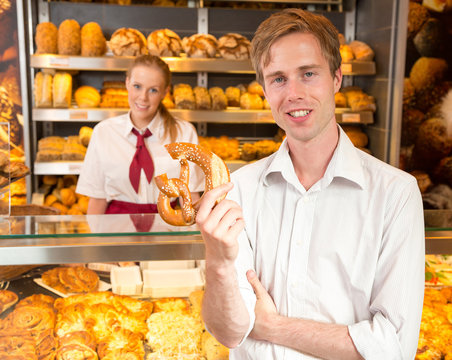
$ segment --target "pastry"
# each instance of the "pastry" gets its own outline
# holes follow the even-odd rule
[[[202,336],[202,350],[203,354],[207,360],[225,360],[229,359],[229,349],[217,341],[209,332],[205,331]]]
[[[53,106],[57,108],[69,108],[71,104],[72,94],[72,77],[69,73],[63,72],[57,72],[53,78]]]
[[[33,294],[21,300],[16,306],[16,308],[27,305],[31,305],[37,307],[42,307],[40,306],[47,307],[53,309],[53,305],[55,301],[56,300],[52,297],[48,295],[40,294]]]
[[[96,351],[97,344],[94,336],[92,332],[83,330],[78,331],[70,332],[65,334],[58,339],[60,347],[71,344],[82,344]]]
[[[24,163],[15,161],[11,162],[4,167],[3,169],[3,173],[5,174],[9,174],[11,178],[16,178],[25,176],[30,173],[30,170]]]
[[[49,22],[44,22],[37,25],[36,30],[35,36],[36,50],[36,54],[58,54],[58,29],[53,23]]]
[[[259,110],[263,108],[263,102],[261,97],[257,94],[252,94],[248,92],[243,94],[240,98],[240,106],[242,109],[251,110]]]
[[[244,143],[242,147],[241,155],[241,159],[245,161],[251,161],[256,159],[256,154],[257,150],[253,143]]]
[[[81,56],[103,56],[106,52],[106,40],[100,27],[96,22],[88,22],[82,27],[81,32]]]
[[[217,39],[213,35],[207,34],[195,34],[189,37],[185,37],[182,41],[182,45],[187,56],[193,58],[212,58],[216,56],[217,50]]]
[[[101,359],[104,359],[108,355],[112,353],[117,353],[118,355],[121,351],[125,353],[130,352],[139,355],[140,360],[144,358],[144,353],[145,353],[143,344],[139,335],[127,329],[115,328],[109,336],[102,338],[97,347],[97,352]]]
[[[187,84],[180,83],[175,85],[174,86],[173,94],[175,105],[177,109],[184,109],[195,110],[196,103],[192,87]]]
[[[240,99],[241,93],[239,88],[237,87],[230,86],[226,88],[225,93],[228,102],[228,106],[233,107],[239,107],[240,105]]]
[[[80,26],[76,20],[70,19],[65,19],[60,25],[58,29],[58,54],[63,55],[80,55],[81,51],[81,35]]]
[[[6,71],[0,74],[0,84],[7,92],[14,105],[22,107],[22,102],[20,90],[20,75],[17,66],[13,65],[9,65]]]
[[[94,108],[100,105],[101,98],[100,94],[97,89],[91,86],[85,86],[87,85],[79,87],[75,92],[74,97],[77,104],[80,108]]]
[[[158,300],[153,301],[153,312],[178,312],[184,314],[188,314],[190,311],[190,305],[188,301],[184,299],[180,298],[163,298]]]
[[[221,57],[226,59],[241,60],[248,59],[250,56],[250,47],[251,45],[249,40],[243,36],[239,34],[235,33],[228,33],[218,39],[218,51]]]
[[[99,280],[97,274],[92,270],[82,267],[58,267],[47,271],[42,275],[42,279],[45,284],[65,293],[76,293],[93,291],[97,289]],[[57,205],[54,202],[52,206]]]
[[[98,356],[94,350],[85,345],[79,344],[69,344],[61,347],[56,351],[55,360],[83,359],[84,360],[98,360]]]
[[[0,152],[0,171],[3,172],[3,168],[9,164],[10,160],[9,156],[6,153]]]
[[[173,109],[175,108],[175,104],[172,96],[170,92],[167,92],[163,100],[162,99],[162,104],[168,109]]]
[[[195,97],[196,109],[200,109],[207,110],[211,109],[211,98],[208,90],[204,87],[203,87],[198,86],[193,89],[193,92]]]
[[[228,100],[222,88],[218,87],[213,87],[209,89],[209,93],[211,97],[212,101],[212,110],[224,110],[226,109],[228,104]]]
[[[34,93],[35,107],[39,108],[48,107],[53,107],[53,76],[47,73],[37,72],[35,76],[34,85]]]
[[[256,149],[256,158],[259,159],[266,157],[270,155],[278,150],[280,144],[272,140],[259,140],[261,141],[257,141],[253,144]]]
[[[62,160],[75,161],[80,161],[84,159],[86,152],[86,147],[81,144],[73,143],[66,143],[64,146],[63,153],[62,151],[61,158]]]
[[[28,332],[32,335],[36,335],[48,329],[53,329],[56,317],[55,316],[54,309],[42,306],[25,305],[15,308],[5,319],[7,329],[12,332]]]
[[[109,45],[114,55],[119,56],[136,56],[148,53],[147,47],[147,43],[146,39],[143,34],[139,31],[135,29],[131,28],[120,28],[115,31],[112,35],[110,40]]]
[[[18,301],[18,297],[17,294],[11,291],[7,290],[0,290],[0,314],[2,313],[12,306]]]
[[[409,77],[410,81],[414,88],[417,93],[430,88],[441,81],[444,77],[448,68],[447,62],[443,59],[438,58],[420,57],[414,64],[411,68]]]
[[[147,38],[147,43],[148,49],[150,54],[157,56],[168,57],[179,57],[182,50],[182,43],[180,37],[174,32],[168,29],[159,29],[151,32]]]

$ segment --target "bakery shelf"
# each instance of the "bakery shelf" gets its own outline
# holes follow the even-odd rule
[[[111,71],[126,71],[134,58],[130,57],[109,56],[97,57],[69,56],[47,54],[43,55],[30,55],[30,64],[32,68],[68,70]],[[207,59],[201,58],[171,57],[162,58],[167,62],[172,72],[179,72],[183,73],[200,72],[235,73],[252,74],[254,71],[250,60],[231,60],[220,58]],[[354,61],[342,64],[342,69],[343,75],[374,75],[376,71],[374,62],[362,61]]]
[[[56,161],[52,162],[34,162],[34,175],[79,175],[82,167],[83,161]],[[228,167],[230,172],[232,172],[243,166],[247,164],[247,161],[237,160],[233,160],[231,161],[225,161]]]
[[[202,110],[194,110],[172,109],[169,111],[176,117],[195,123],[201,122],[216,123],[275,123],[270,110],[246,110],[235,108],[230,108],[224,111]],[[95,109],[78,109],[34,108],[32,112],[33,121],[52,121],[56,122],[77,121],[87,122],[88,121],[97,122],[107,118],[120,115],[126,113],[128,109],[105,109],[101,108]],[[353,112],[349,109],[345,108],[336,108],[336,118],[338,123],[352,123],[369,124],[373,123],[373,113],[369,111]]]

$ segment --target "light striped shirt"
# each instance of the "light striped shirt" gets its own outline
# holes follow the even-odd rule
[[[246,227],[239,237],[240,250],[236,265],[240,290],[249,312],[251,320],[249,331],[253,328],[255,296],[246,278],[246,271],[252,267],[274,301],[280,315],[347,325],[356,348],[365,359],[413,359],[416,353],[423,301],[425,248],[422,200],[415,178],[355,148],[341,129],[339,143],[323,177],[306,192],[297,178],[289,155],[287,143],[283,142],[279,151],[267,158],[238,170],[232,175],[235,186],[228,196],[242,206]],[[246,338],[239,347],[231,351],[231,359],[279,359],[313,359],[311,357],[281,346]]]

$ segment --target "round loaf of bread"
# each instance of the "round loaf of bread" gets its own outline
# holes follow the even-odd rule
[[[223,58],[228,59],[239,60],[248,59],[250,56],[250,41],[242,35],[235,33],[228,33],[218,39],[218,51]]]
[[[97,89],[93,88],[95,87],[85,85],[78,88],[75,92],[74,97],[77,104],[80,108],[91,108],[98,107],[100,103],[101,97]]]
[[[171,57],[176,56],[180,56],[182,49],[182,43],[180,37],[174,32],[168,29],[160,29],[154,31],[149,35],[147,39],[147,43],[148,49],[150,54],[157,56]]]
[[[195,34],[189,37],[185,37],[182,41],[183,48],[188,57],[195,58],[212,58],[216,56],[217,50],[218,45],[217,40],[213,35],[207,34]]]
[[[53,23],[49,22],[44,22],[37,25],[35,34],[36,52],[38,54],[58,54],[58,29]]]
[[[139,31],[135,29],[131,28],[120,28],[113,33],[110,40],[109,45],[114,55],[119,56],[136,56],[144,54],[148,54],[146,37]]]
[[[63,20],[58,29],[58,53],[61,55],[80,55],[81,51],[81,32],[79,23],[75,20],[71,19]]]
[[[103,56],[106,52],[106,40],[103,34],[101,27],[95,22],[89,22],[84,25],[81,30],[81,56]]]

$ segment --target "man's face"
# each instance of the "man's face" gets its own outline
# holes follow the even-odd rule
[[[264,89],[265,95],[271,107],[273,116],[278,125],[286,131],[289,142],[307,142],[321,135],[331,122],[335,122],[335,106],[334,95],[340,88],[342,77],[340,68],[333,77],[330,71],[329,64],[323,55],[318,41],[314,35],[305,33],[292,33],[281,38],[274,43],[270,50],[271,60],[269,64],[262,69],[264,81]]]

